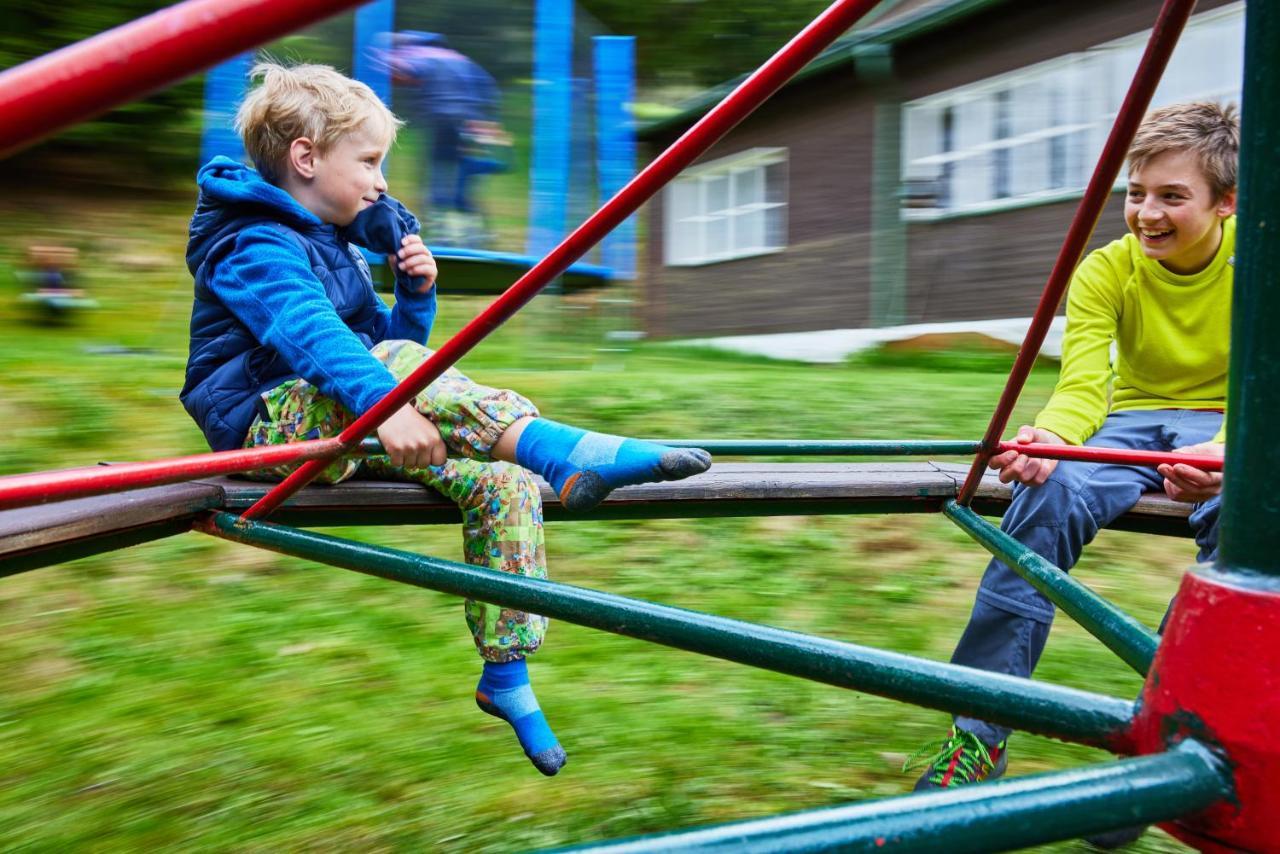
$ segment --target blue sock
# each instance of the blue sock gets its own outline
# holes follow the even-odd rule
[[[650,442],[587,431],[544,418],[535,418],[526,426],[517,443],[516,460],[522,466],[539,474],[552,485],[564,506],[570,510],[585,510],[598,504],[615,488],[625,485],[657,481],[681,479],[708,470],[712,459],[704,449],[674,448]]]
[[[548,725],[530,685],[526,662],[522,658],[503,663],[485,662],[481,678],[476,689],[476,702],[480,709],[509,723],[515,732],[525,753],[542,774],[554,776],[566,762],[566,754]]]

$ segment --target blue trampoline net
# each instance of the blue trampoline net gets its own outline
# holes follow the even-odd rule
[[[273,43],[259,52],[286,62],[317,62],[332,65],[369,83],[406,123],[386,165],[390,191],[420,216],[428,243],[438,253],[512,261],[543,256],[631,177],[636,159],[628,107],[632,94],[632,40],[610,36],[599,23],[568,0],[539,0],[522,3],[494,0],[436,0],[430,3],[377,0],[352,13],[338,16]],[[254,57],[246,54],[211,70],[206,77],[204,159],[220,153],[244,157],[230,124]],[[629,222],[575,265],[602,279],[633,276],[634,230]]]

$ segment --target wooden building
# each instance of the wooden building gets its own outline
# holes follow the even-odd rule
[[[1030,316],[1160,7],[1158,0],[900,0],[846,35],[650,202],[642,301],[645,332],[658,338],[758,334]],[[1238,101],[1242,67],[1243,1],[1201,0],[1155,98],[1155,105],[1202,99]],[[652,155],[675,139],[733,86],[727,83],[687,104],[679,114],[641,129]],[[1121,192],[1108,205],[1091,245],[1100,245],[1124,233]]]

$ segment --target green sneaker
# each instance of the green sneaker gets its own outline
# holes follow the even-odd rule
[[[978,783],[999,778],[1007,768],[1006,740],[989,748],[975,734],[953,727],[948,737],[940,742],[927,744],[906,760],[903,766],[904,772],[923,765],[926,769],[913,787],[914,792]]]

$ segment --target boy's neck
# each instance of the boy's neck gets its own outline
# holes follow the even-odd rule
[[[309,184],[291,174],[286,173],[280,180],[277,186],[288,194],[301,206],[323,223],[328,224],[315,202],[311,193]]]

